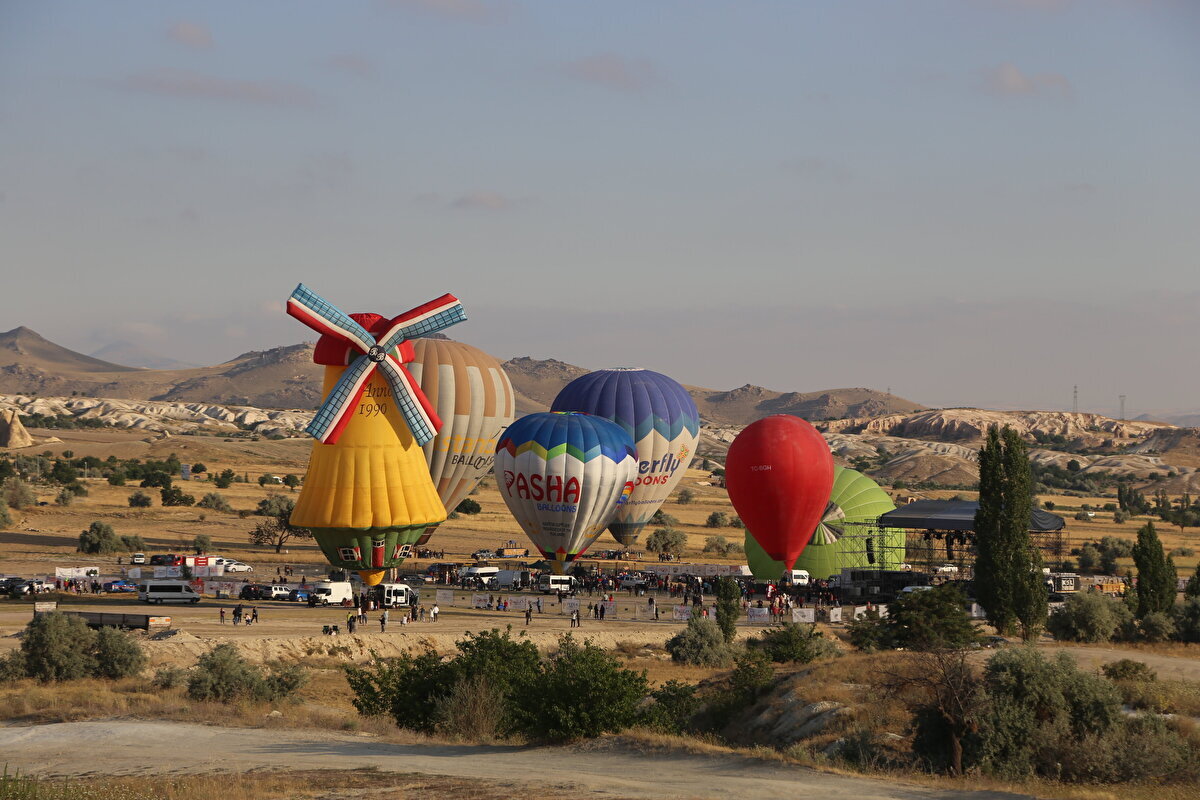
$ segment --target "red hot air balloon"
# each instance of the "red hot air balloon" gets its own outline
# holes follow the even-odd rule
[[[751,423],[735,438],[727,453],[725,480],[730,499],[747,529],[771,559],[782,562],[789,571],[808,543],[821,519],[832,490],[834,471],[833,455],[823,437],[805,420],[789,415],[776,415]]]

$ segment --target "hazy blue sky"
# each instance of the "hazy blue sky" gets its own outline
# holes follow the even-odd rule
[[[471,319],[450,332],[499,356],[554,357],[585,366],[641,365],[714,389],[753,383],[784,391],[870,385],[932,405],[1064,408],[1078,383],[1082,408],[1110,412],[1125,393],[1131,410],[1200,409],[1200,3],[1187,0],[904,0],[801,2],[444,0],[233,2],[0,0],[0,330],[23,324],[81,352],[138,336],[150,350],[202,364],[312,337],[282,312],[282,302],[301,279],[344,309],[396,314],[448,290],[462,297]]]

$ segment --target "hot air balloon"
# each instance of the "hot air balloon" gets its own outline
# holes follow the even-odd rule
[[[904,533],[900,530],[883,530],[877,536],[865,537],[865,527],[853,524],[871,522],[896,507],[889,495],[869,477],[852,469],[836,467],[830,498],[808,546],[797,560],[794,568],[807,570],[813,578],[823,579],[840,573],[844,566],[869,567],[880,569],[898,569],[903,559]]]
[[[439,496],[446,510],[452,512],[492,468],[499,434],[512,423],[515,415],[515,400],[511,382],[497,360],[477,348],[456,341],[436,339],[418,339],[412,342],[416,358],[407,366],[442,421],[442,427],[435,437],[424,445],[424,456]],[[437,528],[436,524],[428,527],[416,542],[418,546],[425,544]]]
[[[783,563],[785,569],[791,569],[809,541],[827,503],[833,483],[833,458],[825,439],[807,422],[791,415],[776,415],[756,421],[741,431],[731,444],[726,461],[725,480],[730,499],[747,529],[770,558]]]
[[[436,332],[465,319],[460,302],[449,294],[390,320],[375,314],[347,315],[301,284],[288,300],[288,313],[322,334],[314,351],[314,362],[326,366],[324,383],[325,401],[306,430],[316,438],[303,488],[291,516],[291,524],[310,529],[328,560],[335,566],[358,571],[368,585],[380,583],[386,569],[401,563],[427,526],[444,521],[446,512],[430,477],[421,446],[433,439],[442,422],[404,365],[415,357],[410,339]]]
[[[813,578],[824,579],[841,572],[844,567],[870,567],[878,569],[898,569],[903,560],[904,531],[893,529],[875,530],[870,538],[854,529],[860,525],[872,522],[895,507],[890,497],[870,477],[851,469],[835,466],[833,489],[812,538],[795,563],[794,569],[808,571]],[[744,546],[747,563],[756,578],[765,581],[778,580],[784,569],[782,562],[772,560],[747,531]]]
[[[558,573],[587,550],[605,529],[620,505],[632,495],[638,462],[632,439],[620,426],[603,418],[579,413],[537,413],[520,418],[504,432],[497,447],[495,468],[502,495],[511,513],[536,547]]]
[[[609,528],[613,537],[624,546],[630,546],[683,477],[695,451],[699,435],[700,420],[694,401],[682,386],[667,376],[646,369],[606,369],[589,373],[574,380],[561,390],[552,404],[551,411],[577,411],[599,416],[617,423],[631,436],[637,449],[638,469],[633,494],[617,513]]]

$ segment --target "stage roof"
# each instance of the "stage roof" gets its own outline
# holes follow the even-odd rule
[[[881,516],[878,521],[881,527],[949,531],[974,531],[975,517],[979,505],[976,501],[922,500],[898,508]],[[1062,517],[1034,508],[1029,531],[1040,532],[1058,531],[1066,526]]]

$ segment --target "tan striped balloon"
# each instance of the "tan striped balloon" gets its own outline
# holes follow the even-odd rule
[[[435,339],[416,339],[412,341],[417,359],[406,365],[442,420],[443,426],[436,437],[423,447],[433,482],[446,509],[451,512],[492,469],[499,434],[512,423],[515,416],[515,399],[511,382],[496,359],[476,348],[459,342]],[[437,527],[426,530],[417,544],[424,545]]]

